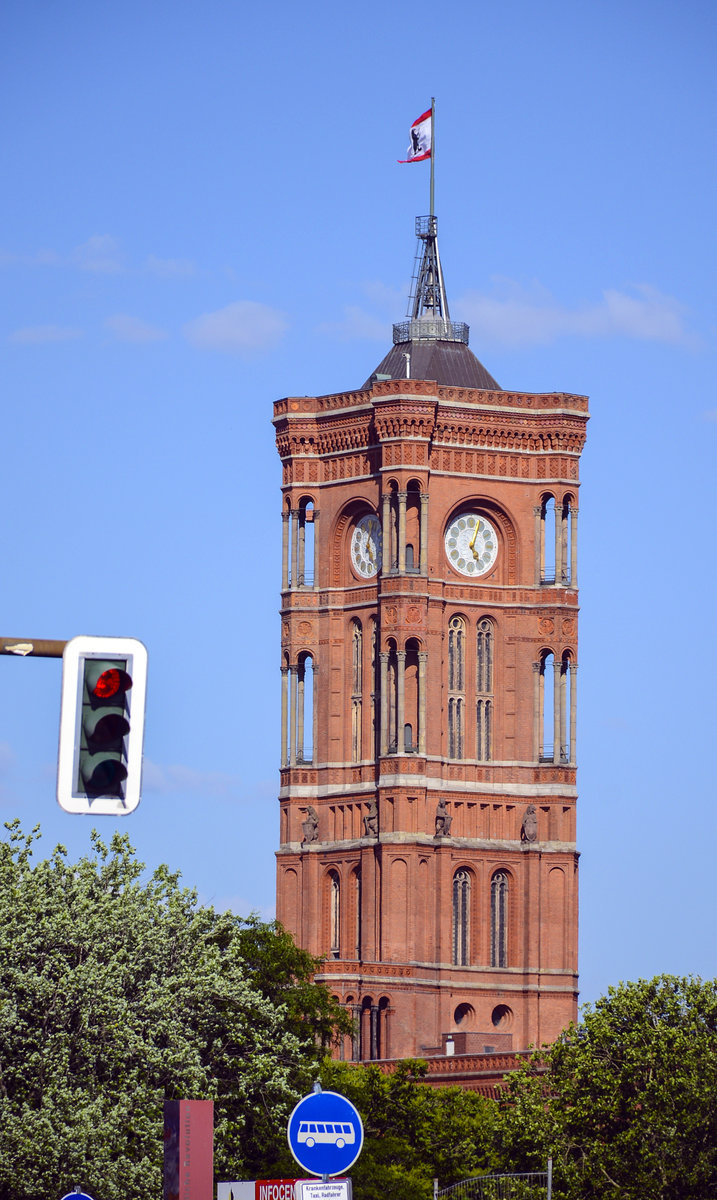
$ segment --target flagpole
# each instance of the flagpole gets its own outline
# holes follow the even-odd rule
[[[431,148],[430,171],[430,213],[431,219],[434,215],[434,173],[435,151],[435,98],[432,96],[431,105]]]

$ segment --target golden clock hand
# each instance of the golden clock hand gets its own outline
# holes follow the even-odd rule
[[[477,521],[474,533],[472,538],[469,544],[469,549],[474,552],[474,546],[479,529],[479,522]]]

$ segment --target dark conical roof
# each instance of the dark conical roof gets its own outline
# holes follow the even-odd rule
[[[399,342],[393,346],[363,386],[368,389],[377,377],[397,379],[408,377],[436,382],[441,385],[500,391],[500,386],[473,353],[465,342],[439,339]],[[407,371],[406,354],[410,357]]]

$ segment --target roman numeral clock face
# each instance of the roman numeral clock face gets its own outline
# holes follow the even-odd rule
[[[492,525],[483,517],[475,513],[467,512],[454,519],[445,534],[445,550],[449,561],[456,571],[467,577],[479,577],[487,573],[493,566],[496,560],[498,551],[498,542],[496,533]]]
[[[376,575],[380,565],[382,541],[380,523],[376,514],[367,514],[358,521],[353,531],[351,542],[351,560],[355,570],[362,578],[372,578]]]

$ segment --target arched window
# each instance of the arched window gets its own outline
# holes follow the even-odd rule
[[[359,619],[354,619],[351,623],[352,667],[352,695],[360,695],[362,690],[362,628]]]
[[[390,1053],[389,1047],[388,1028],[390,1001],[388,997],[382,996],[379,1000],[378,1008],[376,1058],[388,1058]]]
[[[539,702],[538,720],[540,732],[539,758],[541,762],[553,762],[555,749],[554,694],[554,656],[552,652],[545,650],[541,656],[539,668]]]
[[[395,641],[390,639],[388,649],[387,675],[388,729],[388,754],[394,754],[398,753],[398,669],[398,653]]]
[[[358,866],[352,873],[351,877],[352,891],[351,901],[353,906],[353,957],[358,960],[361,960],[362,940],[361,899],[361,870]]]
[[[390,500],[389,519],[388,540],[387,545],[389,570],[393,572],[398,569],[399,549],[399,510],[398,487],[394,480],[390,485]],[[386,531],[383,531],[383,538],[387,537]]]
[[[462,617],[456,615],[449,621],[448,641],[448,758],[459,759],[463,758],[464,748],[465,669],[465,623]]]
[[[455,873],[453,881],[453,907],[452,920],[453,964],[459,966],[469,965],[470,913],[471,879],[470,873],[466,868],[461,868]]]
[[[314,580],[314,501],[305,497],[300,502],[298,514],[298,555],[296,584],[300,587],[313,586]]]
[[[560,523],[556,516],[556,506],[554,496],[547,495],[542,499],[540,515],[540,583],[554,583],[556,579],[556,540],[560,535]]]
[[[572,545],[573,537],[572,514],[572,500],[569,494],[563,498],[561,509],[561,570],[560,581],[563,586],[569,586],[572,579],[572,566],[573,554]]]
[[[494,633],[491,621],[483,618],[478,624],[477,631],[476,660],[476,756],[479,761],[490,761],[492,757],[493,693],[493,671]]]
[[[360,1026],[360,1057],[361,1061],[375,1060],[387,1056],[388,1050],[388,1019],[390,1008],[390,999],[382,995],[376,1004],[371,996],[365,996],[362,1001],[359,1014]]]
[[[370,699],[370,727],[373,751],[376,756],[380,753],[377,719],[377,696],[380,687],[379,670],[379,660],[377,640],[377,622],[375,617],[371,617],[369,625],[370,653],[371,660],[370,673],[371,694]]]
[[[509,880],[506,871],[496,871],[491,880],[491,967],[506,967],[508,963],[508,900]]]
[[[313,659],[310,653],[305,653],[299,656],[296,675],[297,680],[296,689],[296,725],[297,737],[296,744],[297,748],[296,759],[298,763],[311,763],[313,759],[313,722],[314,678]]]
[[[333,958],[340,957],[340,922],[341,918],[340,891],[340,881],[337,871],[330,871],[329,876],[329,912],[330,952]]]
[[[419,724],[419,706],[418,687],[419,661],[418,657],[419,645],[416,639],[410,638],[405,643],[405,656],[403,662],[404,679],[403,716],[403,751],[407,753],[417,752],[417,735]]]
[[[575,670],[570,651],[565,651],[562,656],[560,675],[560,696],[559,711],[560,733],[560,763],[575,763],[575,743]]]
[[[356,763],[362,758],[362,705],[363,661],[363,637],[361,623],[357,618],[351,622],[351,703],[352,729],[351,760]]]
[[[374,1004],[371,996],[364,996],[361,1003],[359,1014],[359,1060],[367,1061],[377,1057],[377,1046],[378,1006]]]
[[[405,565],[407,573],[418,573],[420,566],[420,507],[421,499],[419,485],[414,479],[408,483],[406,497],[406,528]]]

